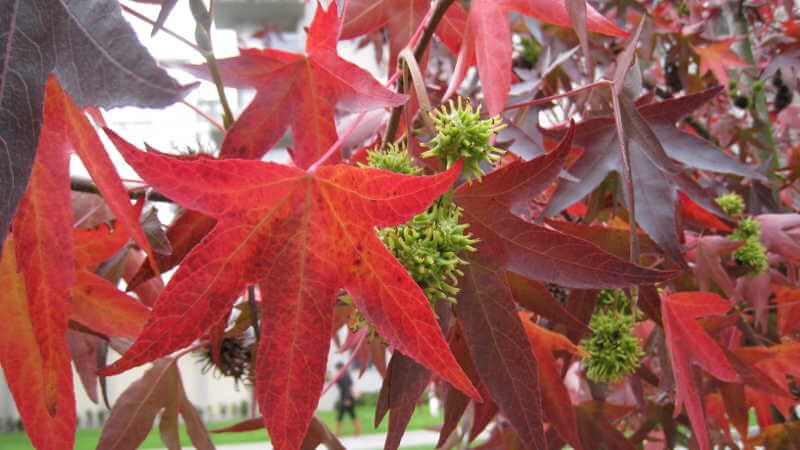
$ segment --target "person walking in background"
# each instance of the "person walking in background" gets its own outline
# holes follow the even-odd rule
[[[353,389],[354,383],[347,369],[336,381],[337,388],[339,392],[339,398],[336,404],[337,417],[336,420],[336,435],[341,435],[341,423],[347,413],[351,418],[353,422],[355,435],[359,435],[361,431],[360,423],[356,413],[356,400]],[[345,366],[339,361],[336,365],[337,373]]]

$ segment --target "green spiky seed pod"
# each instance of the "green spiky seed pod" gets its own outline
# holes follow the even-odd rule
[[[750,275],[756,275],[764,272],[769,267],[768,258],[765,249],[759,240],[755,239],[747,239],[745,243],[734,252],[734,256],[737,262],[749,268],[750,270]]]
[[[416,216],[405,224],[379,230],[379,236],[387,247],[408,271],[423,290],[432,304],[442,300],[453,302],[459,290],[457,286],[459,277],[464,274],[459,268],[466,263],[459,255],[466,251],[475,251],[476,240],[466,230],[469,225],[459,223],[462,210],[448,199],[444,198],[438,201],[427,211]]]
[[[730,234],[730,238],[737,240],[746,240],[753,237],[760,238],[760,225],[758,221],[751,217],[747,217],[738,222],[737,228]]]
[[[403,142],[397,144],[389,144],[383,149],[369,150],[367,154],[368,166],[381,169],[403,174],[414,175],[418,174],[423,170],[415,165]]]
[[[617,382],[632,373],[637,369],[644,354],[640,341],[633,333],[633,329],[636,323],[637,317],[626,294],[620,290],[602,290],[599,296],[597,307],[590,321],[591,334],[582,340],[580,345],[588,355],[583,361],[588,379],[598,382]]]
[[[469,225],[460,223],[462,209],[453,203],[448,194],[439,199],[426,211],[415,216],[407,223],[379,230],[378,235],[387,247],[407,270],[422,289],[432,304],[440,300],[455,301],[458,279],[463,273],[459,267],[467,263],[458,256],[466,251],[475,251],[476,240],[466,230]],[[386,149],[368,152],[369,166],[389,170],[397,173],[416,174],[421,170],[415,166],[404,145],[389,145]]]
[[[481,119],[480,114],[480,107],[474,109],[469,101],[459,97],[457,101],[452,101],[431,113],[431,117],[434,123],[436,133],[432,140],[425,145],[429,150],[422,153],[422,157],[438,157],[448,169],[457,161],[463,158],[464,164],[464,173],[468,179],[479,179],[483,174],[480,163],[487,162],[492,164],[500,159],[504,151],[491,145],[494,135],[505,127],[500,117]]]
[[[525,61],[532,66],[536,65],[543,50],[542,46],[535,38],[531,37],[523,37],[521,41],[522,51],[522,56]]]
[[[742,214],[745,208],[745,204],[743,199],[738,193],[728,193],[723,195],[718,196],[715,201],[725,213],[731,216],[736,216]]]
[[[765,248],[760,239],[761,235],[760,223],[752,217],[746,217],[740,221],[736,229],[729,236],[731,239],[744,241],[744,244],[734,251],[733,255],[736,262],[749,268],[751,275],[756,275],[764,272],[768,267],[768,259]]]

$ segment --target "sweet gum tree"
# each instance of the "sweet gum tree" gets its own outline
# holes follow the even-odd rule
[[[149,368],[113,404],[97,448],[137,449],[157,419],[165,447],[180,448],[179,416],[196,448],[214,448],[208,432],[184,391],[176,360],[199,353],[213,373],[253,385],[259,415],[225,431],[264,428],[277,449],[342,448],[340,441],[313,415],[322,392],[332,336],[345,328],[353,359],[376,365],[385,378],[376,409],[376,423],[389,414],[385,449],[396,449],[423,391],[437,383],[445,404],[438,448],[532,449],[745,448],[794,449],[800,440],[800,421],[795,411],[800,373],[800,213],[800,109],[793,98],[800,85],[800,20],[792,1],[340,0],[317,5],[303,53],[244,47],[235,58],[217,59],[213,47],[213,2],[187,0],[197,25],[192,39],[163,30],[176,0],[129,0],[163,5],[157,19],[136,13],[122,0],[0,0],[0,238],[3,242],[0,270],[0,363],[33,446],[45,450],[74,448],[76,424],[74,366],[89,397],[98,402],[98,380],[144,364]],[[141,46],[127,20],[149,20],[155,32],[171,33],[207,61],[180,68],[219,88],[224,139],[215,154],[176,155],[141,149],[104,124],[101,110],[123,106],[161,108],[178,101],[195,85],[181,86]],[[337,53],[337,43],[348,38],[372,46],[389,79],[385,83]],[[151,191],[147,197],[123,184],[103,142],[114,145]],[[104,223],[72,202],[71,191],[91,191],[115,219]],[[153,218],[151,201],[172,201],[183,208],[164,233]],[[222,87],[255,89],[252,102],[237,115],[230,109]],[[261,161],[290,128],[292,140],[288,165]],[[90,186],[70,179],[69,157],[75,151],[94,180]],[[108,348],[121,355],[106,366]],[[165,285],[161,274],[176,269]]]

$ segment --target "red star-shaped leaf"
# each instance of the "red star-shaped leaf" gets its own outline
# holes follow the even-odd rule
[[[228,131],[221,149],[221,157],[258,159],[278,142],[288,128],[292,128],[294,143],[293,160],[298,167],[307,168],[338,140],[334,115],[336,107],[353,112],[358,112],[404,104],[406,97],[389,91],[364,70],[338,56],[336,46],[339,30],[339,23],[336,7],[330,7],[327,12],[320,5],[309,29],[305,55],[276,50],[242,49],[240,56],[218,61],[223,81],[230,87],[257,89],[256,96]],[[188,71],[208,79],[206,66],[187,66]]]
[[[321,166],[314,172],[272,163],[240,160],[185,160],[139,151],[109,130],[109,135],[125,158],[147,182],[182,205],[217,218],[217,225],[205,239],[188,254],[157,302],[143,332],[123,358],[107,370],[110,375],[166,355],[190,343],[223,318],[243,288],[258,281],[266,290],[257,372],[256,391],[268,430],[277,448],[299,448],[320,395],[324,377],[337,291],[344,287],[353,297],[357,307],[391,345],[474,397],[480,397],[450,352],[423,292],[377,237],[375,229],[405,222],[447,190],[460,171],[460,164],[444,174],[428,177],[405,176],[374,169],[362,169],[343,165]]]

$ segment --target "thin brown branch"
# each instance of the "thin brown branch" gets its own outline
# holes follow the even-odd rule
[[[455,0],[438,0],[435,5],[430,20],[424,30],[422,35],[414,48],[414,56],[417,61],[421,60],[424,56],[427,49],[431,42],[436,29],[443,18],[447,10]],[[404,105],[400,105],[393,109],[389,120],[383,142],[386,144],[393,141],[398,130]],[[408,65],[403,64],[402,70],[404,75],[399,77],[397,83],[397,91],[401,94],[405,93],[407,89],[404,81],[410,77]]]
[[[71,178],[71,190],[75,192],[91,193],[101,195],[99,189],[91,180],[80,178]],[[128,194],[131,199],[136,199],[147,196],[148,200],[156,202],[173,203],[173,201],[162,194],[154,191],[136,190],[129,190]]]

